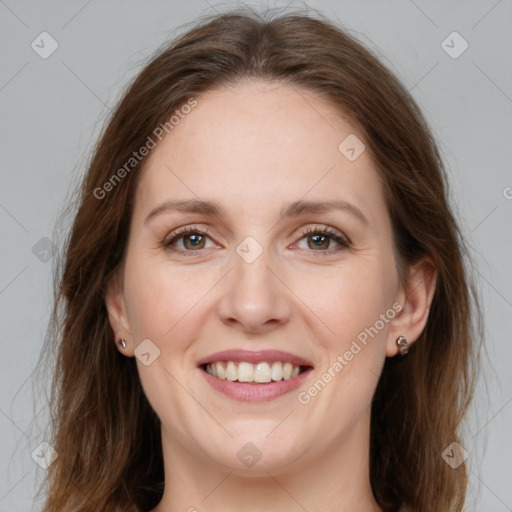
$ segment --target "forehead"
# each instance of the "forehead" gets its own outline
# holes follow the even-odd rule
[[[362,138],[358,131],[335,106],[311,92],[286,84],[249,81],[238,85],[207,92],[197,97],[197,104],[152,151],[145,165],[137,193],[137,203],[149,208],[161,200],[191,198],[213,199],[229,201],[238,213],[249,209],[254,212],[274,206],[279,209],[286,203],[301,199],[334,199],[348,196],[363,209],[372,205],[384,207],[380,183],[371,159],[366,150],[353,162],[338,148],[347,137]]]

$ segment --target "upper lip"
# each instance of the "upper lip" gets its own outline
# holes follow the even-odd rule
[[[221,361],[227,361],[255,363],[266,362],[274,362],[278,361],[283,362],[289,362],[295,365],[302,366],[312,366],[312,363],[306,359],[294,354],[288,352],[277,350],[267,350],[251,351],[239,349],[234,349],[230,350],[225,350],[211,354],[200,359],[197,363],[200,366],[210,363]]]

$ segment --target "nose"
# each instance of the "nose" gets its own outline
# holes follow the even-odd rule
[[[236,254],[232,255],[234,267],[227,277],[222,297],[218,304],[218,314],[223,323],[241,330],[252,333],[262,333],[271,331],[284,325],[290,321],[291,307],[290,296],[286,287],[277,276],[278,272],[264,251],[254,262],[248,263]]]

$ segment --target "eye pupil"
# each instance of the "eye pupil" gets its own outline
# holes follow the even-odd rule
[[[317,234],[310,237],[313,241],[313,247],[319,248],[325,247],[325,242],[327,239],[327,248],[329,244],[329,237],[325,235]]]
[[[187,246],[187,241],[193,247],[197,248],[203,241],[203,236],[198,234],[191,234],[184,237],[185,246]]]

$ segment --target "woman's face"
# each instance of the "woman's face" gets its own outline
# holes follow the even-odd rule
[[[250,81],[236,87],[208,92],[196,98],[198,103],[151,152],[137,189],[126,257],[117,286],[111,288],[107,301],[114,330],[129,343],[124,355],[135,355],[143,389],[162,423],[164,445],[206,464],[215,464],[238,471],[274,470],[273,474],[334,454],[367,444],[370,403],[386,356],[395,354],[402,297],[395,266],[391,225],[378,176],[354,129],[330,104],[306,91],[284,85]]]

